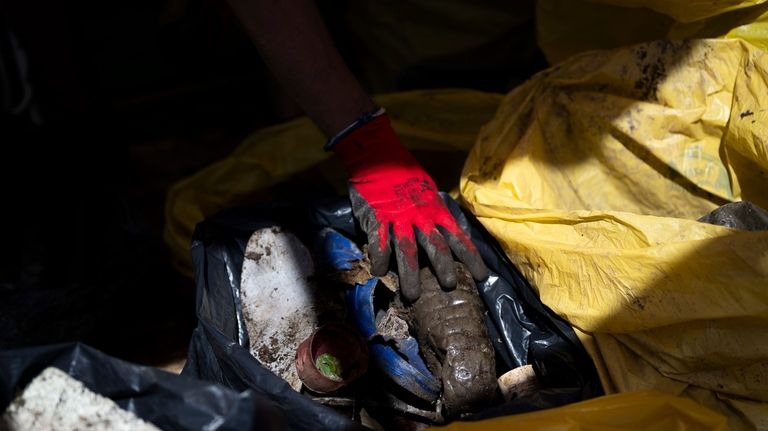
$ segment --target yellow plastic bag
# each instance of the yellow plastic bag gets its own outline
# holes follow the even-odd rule
[[[687,399],[651,391],[642,391],[606,396],[557,408],[522,414],[502,417],[476,422],[455,422],[446,426],[433,429],[446,431],[493,430],[578,431],[606,431],[621,430],[630,431],[661,430],[670,431],[677,430],[724,431],[728,429],[725,417],[701,406]]]
[[[258,131],[245,139],[230,156],[171,186],[166,199],[164,238],[170,248],[177,267],[191,276],[191,265],[189,247],[195,225],[199,222],[221,210],[267,198],[284,201],[292,197],[264,195],[264,190],[301,172],[313,168],[313,174],[320,177],[309,180],[329,184],[336,188],[339,196],[346,192],[346,176],[343,166],[322,149],[325,140],[318,128],[307,117]],[[497,94],[463,90],[433,90],[408,92],[376,97],[377,103],[387,108],[395,129],[406,147],[412,150],[427,150],[443,152],[443,160],[451,155],[461,164],[467,151],[473,144],[480,127],[492,117],[502,96]],[[456,187],[457,179],[452,172],[447,188]],[[420,161],[429,167],[429,159]]]
[[[551,64],[556,64],[576,54],[590,50],[614,48],[636,43],[665,39],[679,40],[695,38],[741,38],[763,49],[768,49],[768,2],[760,0],[693,1],[685,0],[537,0],[536,18],[537,22],[537,37],[541,48]]]
[[[495,0],[391,0],[384,2],[377,0],[356,0],[345,5],[345,24],[353,40],[354,58],[358,63],[360,76],[368,90],[374,92],[391,91],[407,71],[424,66],[450,66],[477,70],[508,67],[518,62],[530,59],[536,47],[533,25],[534,0],[499,1]]]
[[[739,40],[696,40],[688,42],[655,42],[607,52],[584,53],[542,73],[506,96],[493,120],[483,128],[464,168],[460,195],[486,228],[498,239],[513,262],[536,287],[544,303],[576,327],[596,364],[607,392],[653,389],[687,396],[729,415],[732,429],[768,428],[768,232],[743,232],[695,221],[723,203],[746,199],[768,209],[768,54]]]

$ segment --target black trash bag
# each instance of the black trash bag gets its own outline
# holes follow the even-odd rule
[[[287,383],[266,369],[249,353],[249,342],[240,304],[240,278],[247,242],[254,231],[265,227],[280,226],[294,233],[307,244],[311,243],[314,234],[323,228],[330,227],[363,245],[367,238],[355,221],[348,200],[340,199],[311,205],[291,204],[277,204],[226,210],[198,224],[193,236],[192,253],[197,289],[197,313],[199,321],[190,345],[187,364],[182,374],[217,382],[239,391],[250,389],[271,399],[285,411],[286,425],[295,430],[336,429],[340,430],[358,428],[354,422],[292,390]],[[596,369],[569,324],[542,304],[531,287],[508,259],[498,244],[471,214],[464,214],[455,201],[444,195],[449,208],[461,226],[467,230],[490,270],[490,277],[477,286],[487,308],[487,324],[497,355],[507,370],[531,364],[544,388],[541,394],[524,397],[477,414],[476,419],[553,407],[603,395]]]
[[[255,429],[255,417],[280,418],[280,412],[272,402],[249,391],[237,392],[219,385],[169,373],[155,368],[136,365],[112,357],[80,343],[69,343],[12,350],[0,351],[0,412],[4,412],[17,394],[41,372],[48,367],[58,368],[84,384],[88,389],[113,401],[126,410],[164,430],[246,430]]]
[[[740,201],[726,204],[721,206],[702,217],[698,219],[698,221],[711,224],[719,225],[735,229],[750,231],[755,231],[768,230],[768,212],[751,202],[747,201]]]

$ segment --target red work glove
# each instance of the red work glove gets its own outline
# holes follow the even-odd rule
[[[337,141],[333,147],[334,152],[340,157],[350,173],[349,191],[354,214],[367,234],[373,275],[381,276],[387,273],[391,250],[390,246],[394,247],[399,274],[401,291],[405,298],[412,301],[421,294],[417,244],[422,247],[429,259],[443,289],[453,289],[457,282],[451,251],[466,265],[475,279],[481,280],[487,277],[487,269],[475,247],[466,233],[460,228],[438,193],[435,183],[414,158],[401,144],[390,124],[388,116],[384,114],[371,120]]]

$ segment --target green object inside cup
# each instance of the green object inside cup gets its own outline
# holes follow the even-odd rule
[[[335,356],[325,353],[318,356],[316,360],[315,365],[322,375],[333,381],[339,382],[343,380],[341,376],[342,372],[340,361]]]

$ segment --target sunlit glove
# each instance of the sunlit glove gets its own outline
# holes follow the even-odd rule
[[[353,212],[368,237],[373,276],[382,276],[387,272],[392,246],[395,251],[400,281],[401,292],[405,298],[412,301],[420,296],[418,253],[417,244],[425,251],[442,287],[446,289],[455,288],[457,281],[452,253],[467,266],[475,279],[482,280],[487,276],[487,269],[469,237],[458,225],[438,193],[435,183],[414,158],[401,144],[390,124],[388,116],[384,114],[372,119],[334,143],[333,150],[340,157],[350,173],[349,190]]]

